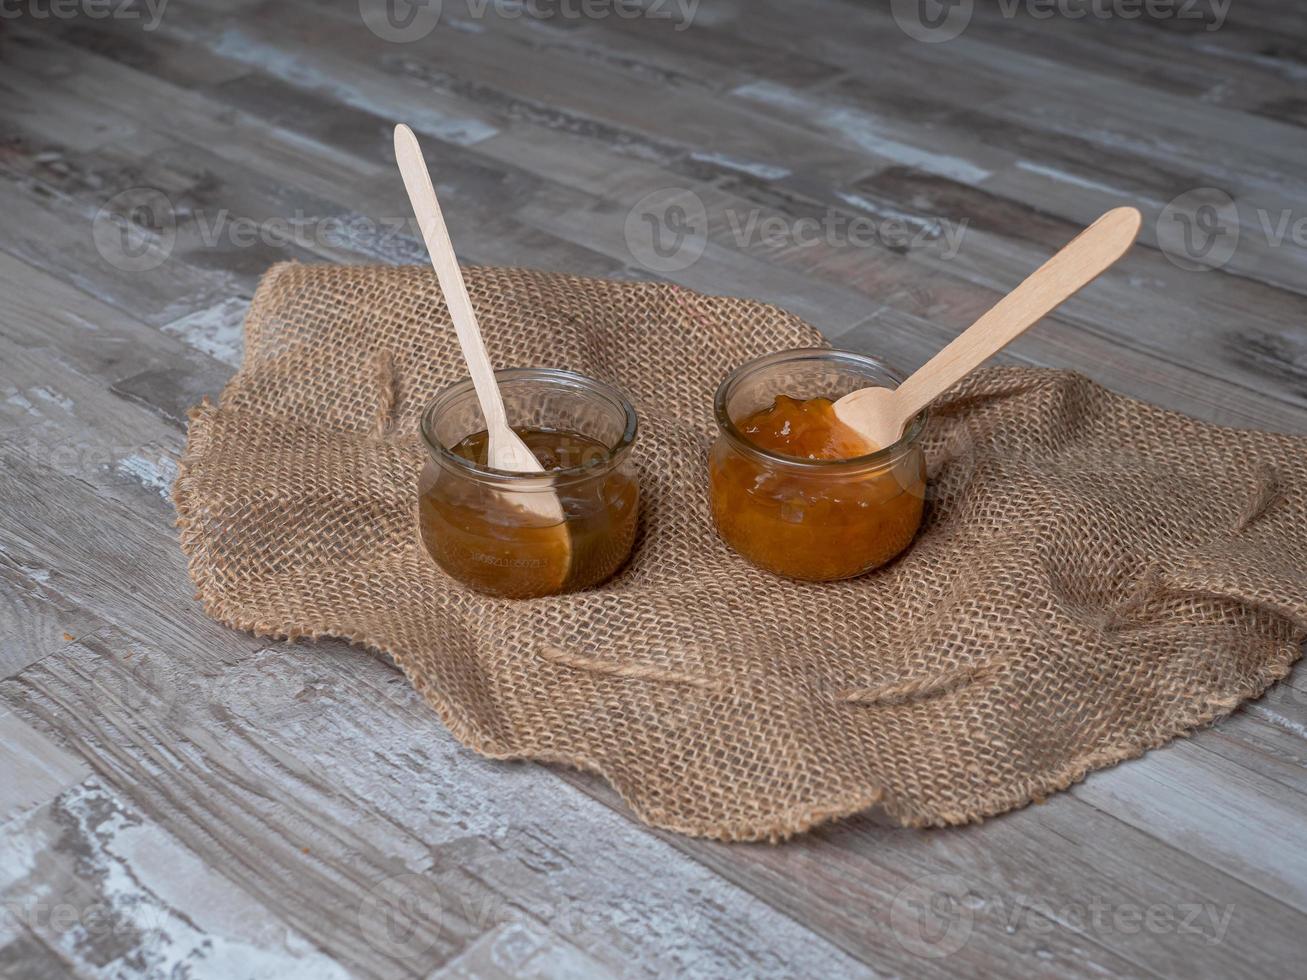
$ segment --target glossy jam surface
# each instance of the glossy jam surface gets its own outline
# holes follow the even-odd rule
[[[827,398],[798,399],[782,395],[776,397],[772,406],[758,410],[738,424],[738,428],[750,443],[766,450],[809,460],[827,460],[848,459],[873,452],[876,448],[836,416],[833,402]]]
[[[876,449],[836,418],[831,400],[823,398],[801,399],[780,394],[773,403],[735,422],[737,431],[753,446],[795,458],[787,463],[740,450],[724,435],[718,439],[710,460],[710,494],[714,518],[722,538],[746,558],[778,575],[809,580],[832,580],[855,576],[886,563],[909,545],[921,522],[925,485],[924,458],[919,448],[912,445],[887,462],[875,465],[803,465],[808,461],[850,460]]]
[[[537,507],[524,506],[526,494],[549,491],[507,491],[470,475],[428,462],[419,487],[419,529],[424,546],[444,571],[472,589],[498,596],[524,598],[561,593],[594,585],[611,575],[628,557],[636,530],[638,495],[635,479],[621,469],[598,467],[595,476],[570,476],[555,488],[564,515],[561,522],[540,517]],[[609,454],[606,446],[579,433],[527,428],[516,430],[548,471],[601,463]],[[455,454],[485,466],[488,440],[484,431],[469,436],[452,449]]]

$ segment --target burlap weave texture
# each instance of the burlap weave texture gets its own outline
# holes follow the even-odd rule
[[[584,593],[522,602],[469,593],[442,574],[420,549],[413,529],[417,475],[423,461],[416,416],[435,391],[465,376],[452,328],[430,269],[281,265],[265,276],[246,322],[245,361],[218,401],[195,408],[174,498],[191,573],[208,614],[234,627],[283,637],[336,636],[389,653],[460,740],[485,755],[565,762],[604,774],[644,821],[683,832],[727,839],[778,838],[879,803],[900,823],[919,826],[961,823],[1017,807],[1227,713],[1289,671],[1307,631],[1307,439],[1217,427],[1113,394],[1076,373],[992,368],[965,382],[934,411],[925,440],[933,485],[925,525],[912,550],[886,568],[850,582],[809,584],[780,580],[745,563],[715,537],[707,505],[705,455],[715,435],[711,395],[728,370],[764,352],[825,343],[814,329],[772,306],[651,283],[612,282],[512,269],[467,269],[468,285],[496,364],[565,367],[619,385],[640,411],[641,530],[631,562],[609,583]]]

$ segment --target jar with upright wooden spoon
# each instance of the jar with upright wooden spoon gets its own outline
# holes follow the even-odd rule
[[[832,405],[841,396],[870,385],[895,387],[903,376],[876,358],[847,351],[814,348],[779,352],[744,364],[723,381],[714,400],[719,436],[709,456],[710,504],[721,539],[750,561],[781,576],[809,580],[833,580],[856,576],[887,563],[910,544],[921,522],[925,490],[925,463],[920,441],[925,422],[924,411],[895,443],[881,448],[867,444],[852,433],[838,431]]]
[[[438,393],[420,417],[420,429],[429,453],[418,486],[418,525],[421,542],[439,567],[457,581],[480,592],[510,598],[533,598],[591,587],[612,575],[628,558],[637,531],[638,487],[630,453],[638,433],[637,415],[628,400],[614,387],[576,373],[554,369],[503,369],[494,375],[509,419],[514,420],[516,433],[543,466],[543,475],[504,470],[489,466],[486,424],[470,379]],[[535,506],[531,494],[549,493],[550,506]]]
[[[634,538],[636,492],[633,477],[620,467],[635,431],[634,411],[609,387],[562,370],[494,373],[420,146],[410,128],[400,123],[393,132],[396,159],[456,333],[471,378],[434,401],[423,416],[422,431],[433,454],[419,485],[418,523],[422,541],[439,566],[456,579],[483,592],[515,598],[537,597],[585,587],[606,578],[625,560]],[[511,382],[521,403],[512,413],[501,385]],[[564,421],[571,416],[604,430],[597,434]],[[470,428],[466,416],[474,404],[482,426]]]

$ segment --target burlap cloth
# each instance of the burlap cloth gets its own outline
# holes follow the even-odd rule
[[[934,412],[926,443],[933,483],[926,524],[912,549],[889,567],[853,581],[813,585],[782,580],[748,565],[714,535],[706,495],[705,453],[715,435],[711,396],[728,370],[764,352],[824,343],[817,331],[774,307],[657,284],[601,281],[510,269],[468,269],[468,284],[496,363],[566,367],[620,385],[640,411],[641,532],[630,564],[605,586],[579,594],[519,602],[481,597],[454,584],[419,550],[414,531],[416,480],[425,455],[415,431],[419,410],[435,391],[465,375],[438,287],[429,269],[282,265],[266,275],[247,318],[244,362],[217,404],[195,408],[175,494],[183,544],[205,610],[232,627],[285,637],[336,636],[389,653],[461,742],[488,756],[558,761],[602,773],[644,821],[686,833],[728,839],[778,838],[877,804],[906,826],[959,824],[1020,806],[1227,713],[1287,673],[1307,632],[1307,440],[1209,425],[1113,394],[1073,372],[993,369],[972,378]]]

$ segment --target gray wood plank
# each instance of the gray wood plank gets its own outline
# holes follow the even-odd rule
[[[918,956],[970,971],[1001,971],[1002,964],[986,959],[996,947],[1016,947],[1022,951],[1020,971],[1055,976],[1102,971],[1169,976],[1181,972],[1217,977],[1255,975],[1295,956],[1303,913],[1208,863],[1215,850],[1179,835],[1171,845],[1158,841],[1158,828],[1148,822],[1124,823],[1077,791],[976,826],[924,832],[886,826],[870,815],[818,830],[783,848],[739,848],[666,835],[671,842],[724,875],[814,921],[832,939],[852,949],[865,947],[869,932]],[[575,776],[573,782],[616,807],[622,806],[611,790],[592,778]],[[1267,849],[1288,845],[1285,828],[1268,821],[1273,830]],[[925,907],[920,919],[902,918],[905,904]],[[1158,921],[1145,929],[1136,918],[1152,908]],[[1128,957],[1130,966],[1110,965],[1112,956]],[[1084,783],[1090,786],[1107,774],[1093,774]],[[1267,872],[1276,866],[1269,859],[1260,866]]]
[[[61,749],[48,738],[26,725],[5,708],[0,711],[0,761],[6,778],[0,786],[0,826],[51,800],[61,792],[85,779],[91,773],[85,763]]]
[[[98,209],[105,199],[99,188],[116,183],[112,167],[168,195],[178,228],[167,265],[225,272],[248,294],[258,273],[272,260],[312,257],[340,261],[414,262],[423,259],[406,201],[393,185],[387,119],[364,109],[343,107],[273,78],[261,85],[221,88],[221,102],[44,36],[39,42],[17,48],[14,60],[46,75],[44,101],[77,104],[102,101],[104,110],[130,114],[143,133],[94,155],[80,155],[61,145],[29,139],[32,149],[27,157],[11,156],[9,165],[25,177]],[[543,181],[511,165],[493,165],[449,146],[439,166],[441,189],[459,201],[488,203],[451,212],[451,223],[467,261],[520,263],[529,255],[535,264],[603,275],[619,271],[623,265],[522,225],[511,217],[512,202],[542,191]],[[315,130],[268,125],[286,119],[314,120],[331,114],[331,138],[338,143],[351,123],[367,149],[354,157],[328,147]],[[246,101],[273,118],[263,121],[231,107]],[[49,157],[58,156],[58,169],[51,173]],[[187,140],[176,139],[178,128],[187,130]],[[86,32],[71,32],[74,38],[85,39]]]
[[[374,658],[327,643],[311,654],[270,647],[219,670],[187,653],[150,646],[117,631],[56,660],[48,657],[0,687],[0,696],[33,725],[52,730],[150,819],[160,821],[207,865],[276,912],[280,920],[361,976],[428,970],[450,961],[485,931],[526,918],[623,974],[654,975],[670,970],[700,974],[786,975],[784,964],[805,960],[827,972],[864,974],[852,961],[761,902],[712,874],[538,767],[486,762],[458,746],[396,672]],[[417,933],[393,939],[373,932],[377,905],[404,900],[430,911],[430,922],[410,921]],[[684,906],[686,893],[700,897],[694,908]]]
[[[1130,275],[1118,274],[1130,287],[1130,306],[1118,308],[1102,298],[1101,286],[1095,300],[1086,300],[1070,309],[1092,317],[1094,328],[1133,348],[1138,348],[1140,332],[1131,325],[1134,319],[1146,317],[1158,339],[1156,347],[1172,357],[1177,356],[1175,338],[1181,330],[1190,339],[1195,331],[1191,307],[1184,307],[1181,318],[1171,297],[1184,291],[1200,290],[1202,294],[1197,300],[1199,308],[1213,311],[1207,321],[1197,324],[1200,343],[1179,345],[1194,366],[1211,370],[1214,364],[1229,362],[1232,351],[1244,351],[1244,363],[1234,362],[1246,384],[1262,387],[1268,377],[1283,378],[1282,387],[1288,397],[1299,399],[1303,372],[1302,359],[1296,339],[1303,310],[1307,302],[1282,298],[1273,305],[1274,293],[1258,292],[1232,285],[1220,275],[1205,278],[1173,267],[1159,256],[1136,250],[1130,261],[1137,269]],[[978,274],[967,260],[978,246],[989,274],[976,284],[989,289],[1006,288],[1007,282],[1000,288],[992,277],[994,263],[989,256],[1011,248],[1017,261],[1008,260],[1013,282],[1036,264],[1045,253],[1024,251],[1020,244],[996,240],[975,244],[975,232],[989,229],[973,226],[967,229],[967,252],[944,263],[924,257],[931,267],[917,273],[914,280],[904,280],[912,271],[898,273],[905,289],[909,281],[939,283],[941,273],[975,279]],[[585,215],[588,223],[602,221],[613,226],[614,235],[598,246],[619,259],[625,257],[626,249],[618,234],[625,210],[581,205],[555,194],[550,202],[570,218],[579,212]],[[807,96],[800,93],[765,87],[758,93],[771,100],[782,99],[782,106],[794,105],[809,114],[826,96]],[[1000,226],[1006,235],[1008,229],[1031,227],[1033,215],[1022,205],[1006,204],[1009,213],[1002,216]],[[846,250],[856,253],[851,258],[863,267],[873,267],[895,257],[882,249]],[[729,209],[735,215],[745,215],[758,207],[746,197],[740,201],[719,197],[709,212]],[[968,197],[967,188],[954,181],[962,203],[961,214],[993,212],[993,207],[974,207],[985,198],[978,193]],[[837,261],[820,270],[825,276],[840,275],[848,283],[870,291],[877,282],[848,282],[849,262]],[[1217,324],[1229,321],[1237,309],[1245,322],[1241,338],[1227,337],[1217,332]],[[1051,223],[1052,238],[1062,241],[1074,234],[1077,224],[1073,221]],[[565,236],[564,231],[541,216],[539,206],[533,204],[523,213],[533,221]],[[677,277],[696,285],[708,279],[721,280],[720,270],[694,277],[684,275]],[[777,298],[797,308],[805,305],[796,288]],[[1080,220],[1087,221],[1096,213],[1094,204],[1087,202],[1080,214]],[[916,189],[910,186],[895,188],[898,193],[920,196]],[[836,331],[847,328],[848,323],[837,321],[826,328]],[[786,256],[770,256],[773,265],[786,262]],[[1288,246],[1274,254],[1288,254],[1300,251]],[[939,211],[927,211],[926,219],[939,219]],[[292,39],[283,41],[294,51],[299,43]],[[1054,246],[1046,232],[1043,243],[1050,249]],[[476,70],[489,70],[479,61],[472,67]],[[807,262],[803,271],[811,275],[813,263]],[[515,85],[511,77],[499,84]],[[791,211],[787,216],[792,221],[797,216]],[[338,40],[337,46],[344,49],[344,40]],[[345,35],[343,24],[336,34]],[[959,214],[945,215],[958,221]],[[930,166],[929,161],[916,161],[921,165]],[[491,145],[497,137],[483,141]],[[901,134],[906,140],[913,133]]]
[[[1301,859],[1307,828],[1301,818],[1307,799],[1299,790],[1183,740],[1108,770],[1072,790],[1073,794],[1175,846],[1202,854],[1205,860],[1300,911],[1307,910],[1307,863]]]

